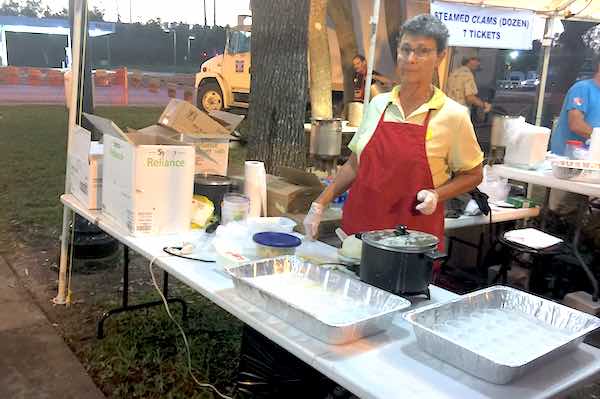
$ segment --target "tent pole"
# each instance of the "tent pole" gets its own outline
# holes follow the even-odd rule
[[[6,32],[4,29],[0,29],[0,66],[8,66],[8,56],[7,47]]]
[[[370,92],[372,80],[372,74],[373,70],[376,46],[376,41],[377,31],[380,9],[380,0],[374,0],[373,7],[373,12],[370,21],[371,33],[370,42],[370,46],[367,63],[368,61],[367,75],[365,79],[364,96],[364,104],[368,105],[370,98]]]
[[[74,17],[73,20],[73,36],[71,40],[72,63],[71,68],[71,86],[68,125],[67,154],[65,181],[65,195],[71,192],[70,182],[70,163],[68,155],[71,147],[71,141],[72,133],[75,127],[78,109],[78,94],[82,86],[81,78],[82,62],[81,64],[82,47],[83,43],[82,38],[82,23],[87,7],[87,0],[72,0]],[[57,296],[52,300],[56,304],[67,304],[67,293],[68,252],[70,237],[69,233],[72,219],[72,211],[64,205],[63,210],[63,221],[61,237],[59,272],[59,280]]]
[[[544,57],[542,67],[536,112],[535,125],[540,126],[541,124],[545,94],[547,80],[548,74],[550,57],[553,39],[547,37],[549,32],[551,21],[549,17],[546,22],[544,38],[542,40],[542,44],[544,48]]]

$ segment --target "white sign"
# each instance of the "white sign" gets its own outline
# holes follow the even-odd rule
[[[462,4],[436,1],[431,3],[431,13],[446,25],[450,33],[449,42],[450,46],[527,50],[532,48],[534,26],[534,12],[529,10],[517,10],[506,8],[473,6]]]

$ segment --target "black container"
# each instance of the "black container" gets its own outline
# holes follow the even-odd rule
[[[225,176],[209,174],[196,174],[194,180],[194,195],[203,195],[213,202],[215,210],[215,214],[220,217],[221,213],[221,205],[224,195],[230,191],[233,185],[232,180]]]
[[[411,230],[407,230],[405,226],[401,226],[396,229],[374,231],[362,234],[362,250],[360,272],[360,279],[364,282],[398,295],[411,295],[428,294],[428,287],[432,280],[433,262],[447,256],[437,251],[438,238],[430,234]]]

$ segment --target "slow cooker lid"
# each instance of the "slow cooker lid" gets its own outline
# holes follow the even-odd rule
[[[194,181],[196,184],[210,186],[217,186],[230,185],[232,184],[232,180],[226,176],[211,174],[200,173],[194,176]]]
[[[414,230],[407,229],[406,226],[399,226],[395,229],[390,229],[373,231],[362,234],[362,239],[365,243],[378,248],[397,252],[420,253],[427,252],[435,249],[439,243],[439,239],[435,236],[431,234]]]

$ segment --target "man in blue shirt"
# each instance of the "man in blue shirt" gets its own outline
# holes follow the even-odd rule
[[[560,115],[557,127],[553,133],[551,139],[551,152],[560,155],[564,155],[567,140],[578,140],[584,142],[590,138],[594,127],[600,127],[600,54],[594,57],[592,64],[594,75],[592,79],[584,80],[575,83],[569,90],[565,98]]]

